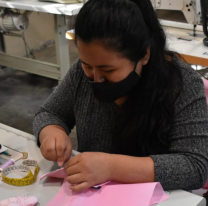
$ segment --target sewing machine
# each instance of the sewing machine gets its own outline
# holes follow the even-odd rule
[[[83,5],[82,3],[72,4],[62,4],[50,2],[44,2],[36,0],[20,0],[22,1],[14,0],[4,1],[0,1],[0,67],[3,66],[24,71],[35,74],[54,79],[61,81],[70,68],[70,59],[68,41],[65,37],[65,35],[67,28],[66,20],[65,16],[72,16],[77,14],[80,9]],[[54,17],[54,35],[56,54],[56,63],[51,63],[30,58],[18,56],[19,55],[12,55],[6,52],[6,47],[4,39],[4,35],[17,36],[22,37],[23,32],[27,27],[29,22],[28,17],[31,12],[40,12],[52,14]],[[21,9],[21,13],[17,11]],[[20,19],[23,21],[18,21]]]
[[[202,21],[203,26],[203,30],[206,37],[204,40],[204,45],[207,46],[208,46],[208,38],[207,23],[208,19],[207,12],[207,0],[151,0],[151,2],[155,10],[177,10],[182,11],[187,22],[188,23],[193,25],[193,36],[196,36],[196,28]]]

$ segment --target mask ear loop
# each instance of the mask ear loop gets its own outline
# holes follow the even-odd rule
[[[141,74],[138,74],[136,71],[137,66],[140,60],[138,60],[137,63],[136,63],[133,71],[136,72],[137,75],[141,77]]]
[[[140,60],[138,60],[135,65],[134,67],[134,71],[135,71]]]

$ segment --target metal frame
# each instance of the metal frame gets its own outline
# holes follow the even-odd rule
[[[70,63],[69,50],[68,40],[65,38],[65,34],[67,29],[65,19],[65,15],[62,15],[54,14],[54,26],[55,40],[56,52],[57,64],[53,64],[41,61],[34,60],[29,58],[22,57],[6,54],[4,46],[3,35],[2,35],[0,39],[1,40],[0,45],[0,65],[3,66],[12,67],[10,68],[21,70],[26,72],[35,74],[50,78],[59,80],[59,81],[63,79],[70,67]]]
[[[68,40],[66,39],[65,35],[67,30],[65,20],[65,15],[54,15],[54,19],[55,25],[54,30],[55,28],[55,38],[56,52],[57,64],[61,66],[60,74],[60,78],[57,79],[62,80],[66,74],[70,67],[69,48]]]

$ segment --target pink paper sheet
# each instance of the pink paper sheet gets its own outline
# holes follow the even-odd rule
[[[122,184],[114,182],[107,182],[104,184],[102,184],[102,188],[99,190],[91,189],[91,188],[79,193],[73,193],[69,187],[69,183],[66,180],[66,174],[63,169],[59,169],[59,170],[49,173],[45,175],[41,176],[40,180],[41,179],[47,176],[53,177],[64,178],[63,184],[57,195],[46,205],[49,206],[55,206],[59,205],[64,206],[77,206],[81,205],[90,206],[124,206],[128,205],[133,206],[150,206],[154,204],[159,203],[168,199],[169,198],[165,193],[160,183],[155,182],[153,183],[128,184]]]
[[[45,174],[40,177],[40,181],[41,180],[45,177],[52,177],[61,178],[65,178],[67,175],[64,169],[65,168],[61,168],[61,169],[56,170]]]

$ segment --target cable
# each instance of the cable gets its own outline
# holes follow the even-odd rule
[[[28,51],[29,49],[29,53],[33,58],[34,60],[35,58],[35,56],[34,56],[26,42],[24,34],[24,32],[22,32],[22,38],[24,42],[26,54],[27,58],[29,58]],[[15,27],[13,16],[11,13],[11,10],[9,10],[10,15],[11,15],[13,26]],[[19,11],[17,10],[16,10],[17,12]]]
[[[33,53],[31,51],[27,43],[26,44],[25,34],[24,36],[24,31],[22,31],[22,38],[24,42],[26,54],[27,58],[29,58],[29,55],[30,54],[31,55],[34,60],[35,58],[35,57]],[[9,8],[9,13],[12,19],[13,26],[15,27],[13,16],[10,9]],[[19,14],[20,14],[20,10],[19,9]],[[30,53],[28,54],[28,50],[29,52]],[[18,10],[16,10],[17,11],[18,13]]]
[[[22,32],[22,37],[25,45],[25,49],[27,58],[29,57],[27,49],[27,46],[24,35],[24,32]],[[11,14],[11,10],[9,10],[12,20],[14,28],[15,27],[14,20],[13,21],[13,16]]]
[[[24,32],[22,32],[22,38],[24,42],[26,54],[27,58],[29,58],[29,55],[28,54],[26,41],[24,36]]]
[[[27,49],[27,48],[26,44],[27,45],[25,40],[24,33],[23,31],[22,37],[25,45],[25,48],[27,59],[29,57]],[[13,16],[11,13],[11,10],[9,10],[10,15],[12,19],[13,26],[15,27]]]
[[[29,54],[33,57],[34,60],[35,58],[35,57],[33,53],[31,51],[27,43],[26,42],[24,32],[22,32],[22,38],[24,42],[25,46],[26,53],[27,57],[29,57],[28,52],[29,50]]]

